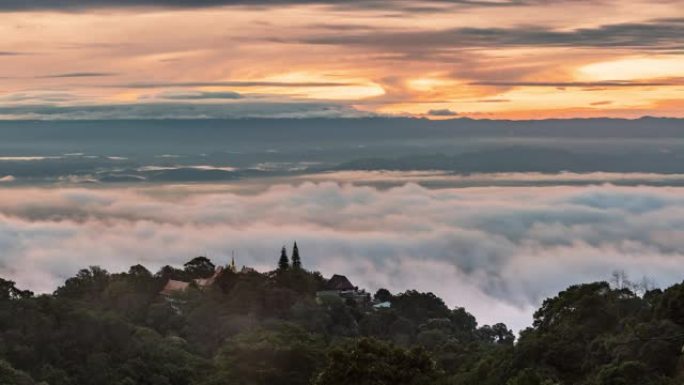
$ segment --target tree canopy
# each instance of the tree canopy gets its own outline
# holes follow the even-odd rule
[[[279,270],[284,271],[290,268],[290,262],[288,257],[286,248],[283,246],[281,250],[280,258],[278,262],[278,266]]]
[[[301,269],[302,267],[302,263],[301,258],[299,254],[299,249],[297,243],[295,242],[293,247],[292,256],[292,267],[295,269]]]
[[[189,281],[216,271],[210,259],[198,256],[180,268],[165,266],[154,274],[139,264],[125,272],[113,274],[96,266],[81,270],[51,294],[39,295],[17,288],[14,282],[0,279],[0,384],[99,385],[208,385],[231,384],[334,385],[341,384],[404,385],[679,385],[684,383],[684,310],[684,282],[662,290],[637,291],[600,282],[572,286],[545,300],[534,316],[533,324],[517,337],[505,324],[482,325],[463,307],[450,308],[435,294],[409,290],[395,294],[379,289],[374,300],[392,305],[378,308],[326,291],[326,280],[320,273],[299,269],[280,269],[263,273],[248,269],[238,272],[225,268],[208,287],[193,285],[168,295],[159,294],[169,279]]]

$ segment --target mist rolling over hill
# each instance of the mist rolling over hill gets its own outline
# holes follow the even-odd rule
[[[684,182],[684,132],[679,119],[588,119],[545,121],[497,121],[368,118],[344,119],[133,121],[26,121],[0,122],[1,213],[5,225],[4,252],[6,274],[21,285],[40,291],[49,291],[81,265],[83,259],[110,269],[121,269],[141,258],[154,268],[200,251],[221,257],[235,251],[259,268],[268,249],[277,248],[286,236],[307,241],[317,256],[309,262],[321,272],[353,274],[367,288],[387,287],[397,291],[408,286],[438,292],[450,305],[465,305],[479,317],[493,323],[495,314],[517,329],[527,324],[532,310],[545,297],[575,282],[601,279],[617,268],[664,285],[676,282],[683,271],[676,262],[684,252],[676,239],[682,230],[677,216],[683,205],[679,195]],[[545,265],[547,279],[537,280],[537,269]],[[92,242],[103,247],[97,254],[90,253]]]
[[[684,0],[88,0],[0,0],[0,385],[682,385],[684,379]]]

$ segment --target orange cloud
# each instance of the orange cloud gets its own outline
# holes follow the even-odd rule
[[[452,110],[463,116],[508,118],[657,115],[684,116],[677,100],[682,100],[684,66],[680,55],[684,33],[683,22],[670,17],[678,11],[676,2],[619,1],[609,0],[598,2],[523,2],[516,6],[476,6],[468,3],[435,1],[416,12],[410,1],[394,2],[379,7],[316,5],[294,0],[289,6],[158,7],[153,9],[121,8],[101,10],[114,5],[102,0],[98,6],[75,13],[14,7],[14,12],[3,14],[0,74],[3,78],[2,102],[13,106],[40,105],[63,106],[150,103],[156,94],[240,93],[242,103],[265,100],[280,103],[335,103],[343,110],[423,116],[427,111]],[[62,100],[44,97],[57,92],[70,95]],[[237,5],[219,1],[199,5]],[[588,21],[582,14],[601,15]],[[205,103],[196,98],[186,103]]]

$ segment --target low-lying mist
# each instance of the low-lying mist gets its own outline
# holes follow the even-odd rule
[[[0,276],[18,281],[18,286],[47,293],[79,269],[94,264],[116,272],[139,262],[154,269],[167,264],[180,264],[197,255],[207,255],[218,263],[227,263],[233,251],[239,264],[263,270],[274,269],[280,247],[295,240],[299,243],[305,267],[328,274],[346,274],[354,284],[373,290],[383,286],[395,292],[412,288],[435,292],[453,306],[464,306],[484,323],[504,321],[516,330],[530,324],[532,311],[545,298],[574,283],[608,279],[614,270],[623,270],[635,280],[645,277],[660,285],[669,285],[684,278],[684,191],[677,187],[620,187],[611,185],[512,187],[508,186],[430,189],[411,182],[387,189],[326,181],[267,186],[253,189],[239,184],[149,185],[142,187],[17,187],[0,189]]]

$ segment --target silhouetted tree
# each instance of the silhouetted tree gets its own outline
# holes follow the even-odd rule
[[[161,267],[159,271],[155,275],[156,278],[159,278],[165,281],[169,279],[184,280],[186,275],[184,271],[176,268],[169,265],[164,265],[166,266]]]
[[[185,272],[192,278],[206,278],[210,277],[214,274],[215,270],[215,265],[207,257],[199,256],[194,258],[188,262],[184,264]]]
[[[284,246],[281,250],[281,253],[280,258],[278,264],[278,269],[282,271],[289,269],[290,266],[289,261],[287,254],[286,248]]]
[[[302,267],[301,259],[299,253],[298,247],[296,242],[295,241],[292,253],[292,267],[295,269],[301,269]]]
[[[383,288],[379,288],[374,295],[374,299],[379,302],[387,302],[391,300],[392,299],[392,295],[389,290]]]
[[[32,296],[34,294],[30,291],[17,289],[14,282],[0,278],[0,300],[9,300],[27,298]]]
[[[320,293],[327,281],[318,273],[293,269],[283,249],[283,267],[289,270],[263,274],[253,270],[236,273],[228,270],[220,276],[213,290],[187,290],[162,301],[159,293],[168,278],[188,280],[203,267],[208,274],[211,261],[201,256],[186,265],[186,271],[167,266],[153,276],[143,265],[132,266],[127,273],[110,273],[97,267],[81,270],[54,293],[35,296],[17,288],[12,281],[0,279],[0,384],[103,385],[222,385],[228,383],[239,385],[347,385],[535,385],[570,384],[595,385],[683,385],[682,347],[684,336],[684,282],[663,290],[649,290],[641,297],[622,285],[599,282],[573,286],[546,300],[535,314],[533,326],[522,331],[516,343],[513,332],[502,323],[479,327],[474,316],[462,308],[449,309],[437,295],[411,290],[390,296],[391,307],[373,310],[333,293]],[[375,299],[386,299],[391,293],[379,289]]]
[[[498,323],[492,326],[486,325],[478,329],[478,331],[483,339],[492,342],[499,344],[508,345],[513,345],[515,340],[515,336],[513,332],[503,323]]]
[[[92,266],[88,269],[81,269],[76,276],[66,280],[64,285],[58,288],[55,293],[59,296],[74,298],[96,297],[105,290],[110,280],[110,276],[108,272],[100,267],[96,266]]]
[[[131,266],[129,269],[128,274],[135,277],[148,278],[152,278],[152,274],[151,273],[148,269],[143,266],[139,264],[138,264]]]

